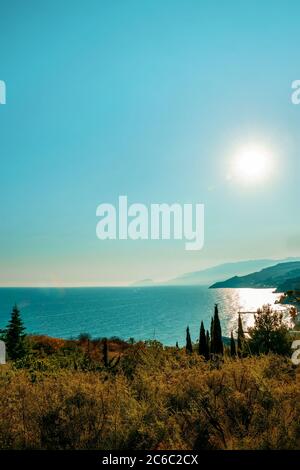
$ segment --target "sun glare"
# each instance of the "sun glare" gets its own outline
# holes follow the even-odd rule
[[[266,178],[269,172],[271,164],[270,160],[270,156],[267,150],[258,146],[252,145],[243,148],[238,151],[235,157],[233,164],[233,168],[234,176],[240,179],[245,182],[258,182],[258,181]]]

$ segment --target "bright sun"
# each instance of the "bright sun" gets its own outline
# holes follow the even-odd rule
[[[250,145],[243,148],[238,151],[233,162],[233,172],[236,177],[246,182],[252,182],[254,183],[265,178],[268,174],[271,165],[270,156],[269,152],[265,149],[259,146],[254,145]]]

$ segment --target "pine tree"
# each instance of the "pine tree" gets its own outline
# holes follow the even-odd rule
[[[291,340],[288,326],[284,320],[283,313],[272,309],[271,305],[264,305],[262,308],[257,310],[257,314],[254,315],[254,326],[248,329],[249,338],[247,344],[252,354],[267,354],[271,352],[275,354],[290,356]],[[245,356],[245,340],[244,343],[244,347],[242,352]]]
[[[20,359],[20,358],[24,357],[27,352],[25,341],[26,336],[25,332],[25,328],[20,315],[20,311],[16,304],[13,308],[10,320],[5,331],[4,337],[5,339],[8,357],[12,360]]]
[[[199,340],[199,355],[201,355],[205,357],[206,359],[207,355],[207,350],[206,337],[204,325],[202,320],[201,322]]]
[[[188,353],[192,353],[193,351],[193,349],[191,339],[189,328],[190,327],[187,327],[186,332],[186,352]]]
[[[214,318],[213,323],[213,335],[214,353],[217,354],[223,354],[223,348],[222,335],[221,326],[218,313],[218,304],[215,304]]]
[[[240,358],[243,354],[245,338],[241,317],[240,313],[238,319],[238,330],[237,345],[237,349],[238,355]]]
[[[231,330],[230,350],[230,355],[233,357],[237,356],[236,355],[236,348],[235,341],[233,336],[233,332]]]

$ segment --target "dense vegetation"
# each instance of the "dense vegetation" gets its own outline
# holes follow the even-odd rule
[[[192,344],[189,329],[187,333],[187,348],[165,347],[157,342],[124,342],[116,338],[92,340],[88,335],[82,335],[76,340],[65,340],[39,336],[27,336],[23,355],[0,368],[0,448],[7,449],[224,449],[300,449],[300,409],[299,370],[284,353],[276,354],[270,351],[266,354],[249,355],[243,348],[245,333],[240,332],[239,344],[234,340],[220,352],[221,345],[215,343],[213,347],[219,349],[219,353],[207,352],[207,339],[220,340],[220,332],[217,309],[215,309],[210,336],[205,333],[204,324],[201,328],[200,343]],[[256,323],[252,337],[258,345],[261,330]],[[272,326],[277,330],[283,327],[280,323]],[[234,353],[240,347],[240,356]],[[22,327],[19,335],[25,335]]]

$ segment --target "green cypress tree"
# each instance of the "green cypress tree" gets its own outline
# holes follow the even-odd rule
[[[8,357],[12,360],[20,359],[26,355],[27,351],[25,340],[26,337],[25,330],[20,314],[20,310],[18,308],[16,304],[13,308],[10,320],[5,331],[4,338],[6,345]]]
[[[199,355],[200,355],[204,356],[206,359],[207,354],[207,350],[206,337],[204,325],[202,320],[201,322],[199,340],[199,351],[198,349]]]
[[[239,313],[238,320],[238,328],[237,347],[237,352],[239,357],[242,357],[244,349],[245,336],[244,334],[242,322],[241,317],[241,316]]]
[[[108,353],[108,343],[107,338],[104,338],[103,343],[103,358],[104,366],[107,367],[108,367],[109,362]]]
[[[210,357],[210,337],[208,329],[206,332],[206,338],[207,354],[207,361]]]
[[[214,341],[213,339],[214,347],[214,353],[217,354],[223,354],[223,346],[222,335],[221,326],[218,313],[218,304],[215,304],[214,318],[213,325]]]
[[[210,335],[210,353],[213,354],[215,353],[214,335],[214,319],[212,316],[211,320]]]
[[[231,330],[230,350],[230,355],[233,357],[237,356],[236,355],[236,348],[235,341],[233,336],[233,332]]]
[[[187,327],[186,332],[186,352],[188,353],[192,353],[193,351],[193,349],[191,339],[189,328],[190,327]]]

